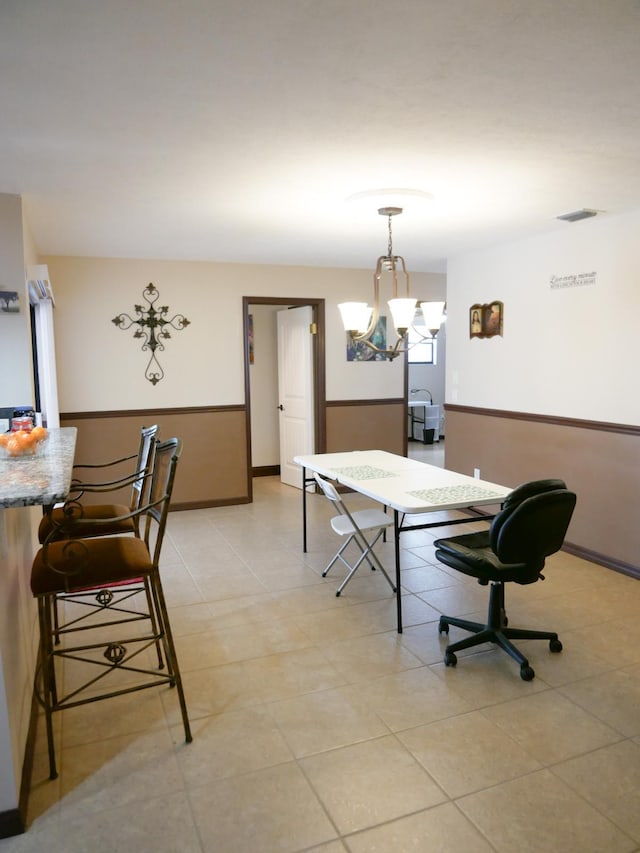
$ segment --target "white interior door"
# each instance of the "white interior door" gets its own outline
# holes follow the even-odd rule
[[[49,299],[37,301],[35,308],[36,344],[37,352],[38,374],[38,381],[40,397],[40,406],[44,423],[48,428],[60,426],[58,397],[57,388],[53,316],[53,302]]]
[[[278,354],[279,429],[281,482],[302,489],[301,470],[293,461],[294,456],[301,454],[310,454],[314,452],[314,402],[313,361],[313,337],[311,331],[313,313],[311,305],[280,311],[277,315]]]

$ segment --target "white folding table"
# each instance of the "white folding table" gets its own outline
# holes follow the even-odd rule
[[[395,575],[398,623],[398,632],[402,634],[402,616],[400,570],[400,534],[404,531],[468,522],[467,518],[441,520],[424,523],[405,524],[405,517],[442,511],[500,504],[512,489],[384,451],[369,450],[297,456],[292,460],[302,467],[303,523],[303,551],[307,551],[307,515],[306,510],[307,488],[315,481],[306,471],[317,473],[366,496],[394,511]]]

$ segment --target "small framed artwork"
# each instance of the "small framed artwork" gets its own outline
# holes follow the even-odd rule
[[[253,315],[249,313],[248,318],[248,336],[249,358],[249,363],[254,365],[254,360],[255,356],[254,351],[254,330]]]
[[[502,301],[494,301],[490,303],[481,304],[477,303],[471,306],[469,315],[470,331],[470,338],[476,337],[485,338],[503,335],[503,325],[504,307]]]
[[[386,356],[372,349],[362,342],[353,340],[347,332],[347,361],[365,361],[370,362],[386,360]],[[387,337],[386,328],[386,316],[380,316],[375,329],[371,337],[371,342],[381,349],[385,349]]]
[[[19,293],[15,291],[0,290],[0,313],[7,314],[18,314],[20,311],[20,306]]]
[[[470,330],[470,338],[482,336],[482,305],[478,303],[471,306],[469,314]]]
[[[497,335],[502,336],[503,330],[503,303],[499,301],[495,301],[486,306],[483,306],[482,325],[483,333],[485,337],[491,337]]]

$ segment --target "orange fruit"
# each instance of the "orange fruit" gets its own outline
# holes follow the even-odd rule
[[[9,455],[14,457],[21,455],[22,447],[21,441],[17,437],[15,432],[9,439],[6,446]]]
[[[35,454],[36,445],[36,441],[32,438],[30,433],[24,430],[19,430],[12,433],[7,445],[7,449],[11,456],[31,455]]]
[[[5,433],[0,433],[0,447],[6,447],[9,440],[11,436],[11,433],[3,432]]]
[[[47,437],[47,429],[41,426],[37,426],[32,429],[31,434],[34,438],[37,443]]]

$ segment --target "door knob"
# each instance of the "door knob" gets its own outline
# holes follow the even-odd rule
[[[277,408],[281,411],[284,411],[284,406],[281,404],[279,404]]]

